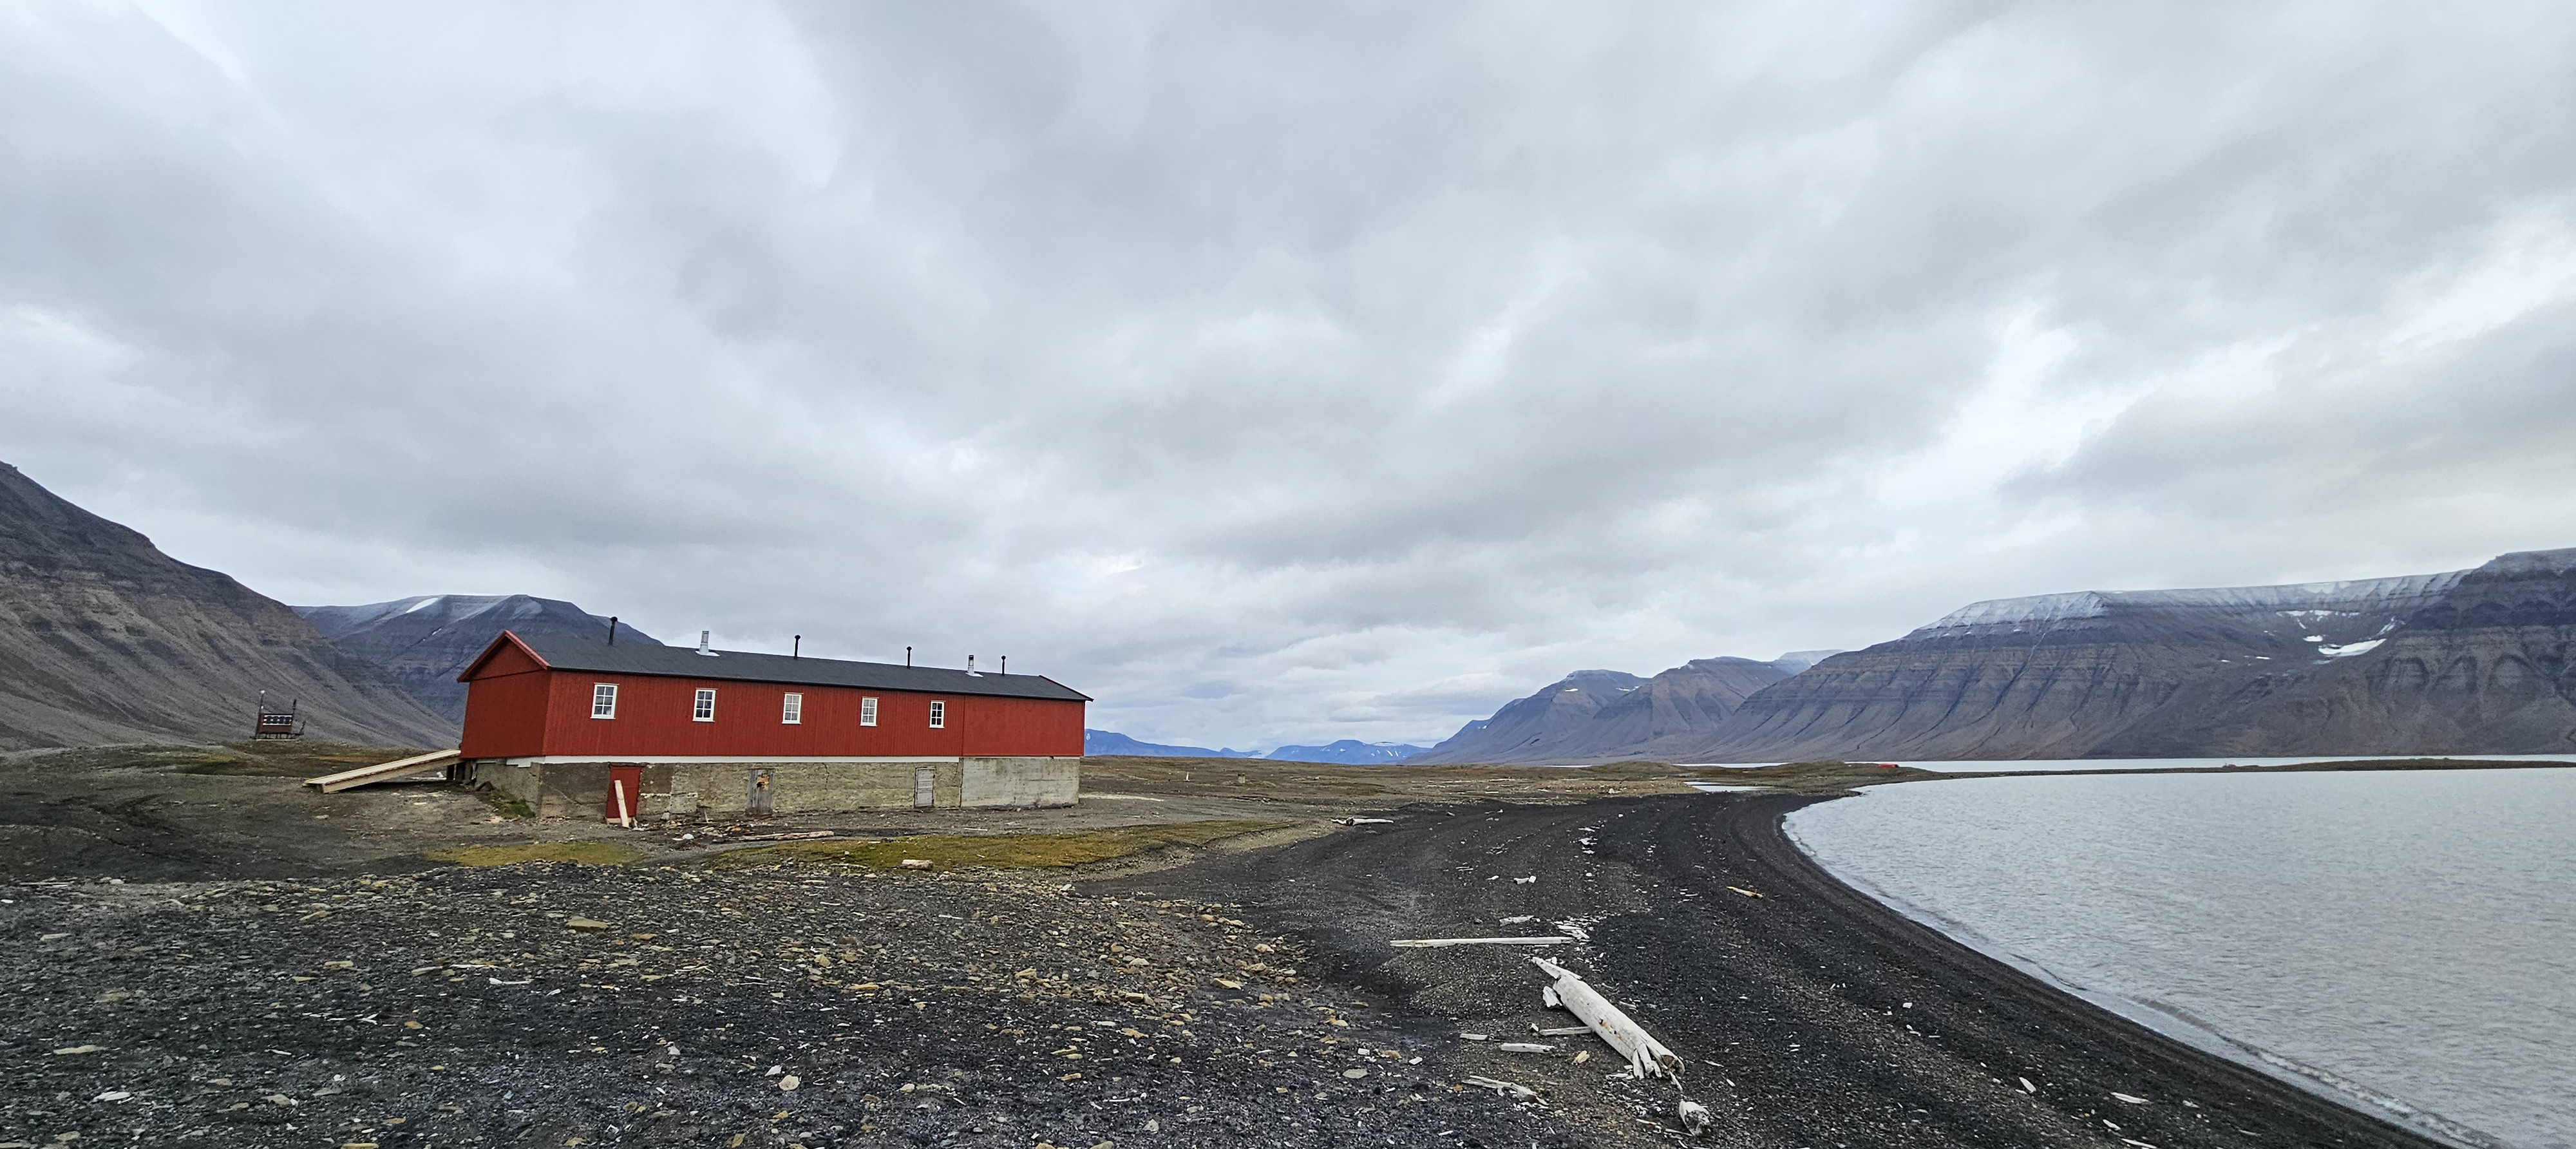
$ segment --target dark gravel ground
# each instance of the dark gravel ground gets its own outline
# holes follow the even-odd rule
[[[1584,1145],[1539,1107],[1455,1088],[1447,1046],[1365,996],[1307,976],[1299,944],[1247,929],[1229,904],[1084,896],[1031,877],[871,872],[834,867],[719,872],[673,867],[586,868],[549,864],[326,880],[136,885],[84,880],[0,886],[0,981],[9,995],[0,1050],[0,1145],[304,1146],[411,1145],[985,1146]]]
[[[1039,872],[929,874],[826,867],[710,871],[698,860],[593,868],[547,864],[300,879],[124,883],[93,877],[0,884],[0,1147],[457,1145],[938,1146],[1641,1146],[1691,1142],[1673,1129],[1673,1086],[1621,1077],[1597,1040],[1530,1034],[1572,1019],[1541,1007],[1526,949],[1390,950],[1389,938],[1580,931],[1587,940],[1546,951],[1583,972],[1693,1063],[1684,1086],[1716,1116],[1701,1144],[1806,1149],[1894,1146],[2425,1147],[2435,1143],[2144,1030],[1900,918],[1820,872],[1780,834],[1779,817],[1810,797],[1699,794],[1545,805],[1417,806],[1377,824],[1252,852],[1202,851],[1186,865],[1064,883]],[[1520,1103],[1456,1085],[1469,1073],[1517,1081],[1541,1091]],[[1552,1054],[1508,1054],[1461,1031],[1556,1044]]]
[[[1387,824],[1096,887],[1248,902],[1259,925],[1302,936],[1320,972],[1414,1009],[1454,1017],[1456,1028],[1502,1035],[1569,1021],[1539,1007],[1539,977],[1519,950],[1390,950],[1388,938],[1550,932],[1549,922],[1570,922],[1591,940],[1549,952],[1582,972],[1693,1064],[1689,1090],[1715,1112],[1709,1144],[1818,1149],[1893,1146],[2428,1147],[2436,1142],[2146,1030],[1908,921],[1824,874],[1784,837],[1779,819],[1814,796],[1719,794],[1597,801],[1577,806],[1492,805],[1413,809]],[[1561,1113],[1592,1129],[1646,1132],[1669,1113],[1673,1094],[1602,1076],[1600,1060],[1577,1066],[1569,1055],[1598,1044],[1579,1037],[1559,1056],[1514,1056],[1460,1043],[1462,1066],[1536,1086]]]

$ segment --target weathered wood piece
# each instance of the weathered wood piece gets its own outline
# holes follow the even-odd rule
[[[1571,943],[1578,939],[1560,936],[1397,939],[1389,942],[1395,948],[1439,948],[1468,945],[1554,945]]]
[[[1548,1005],[1565,1008],[1582,1020],[1596,1034],[1629,1061],[1632,1070],[1641,1078],[1658,1075],[1678,1081],[1684,1064],[1680,1057],[1653,1037],[1571,970],[1536,956],[1528,959],[1553,981],[1544,991]]]
[[[333,793],[360,786],[397,779],[446,767],[459,759],[459,750],[449,749],[307,779],[302,784],[316,788],[324,793]]]

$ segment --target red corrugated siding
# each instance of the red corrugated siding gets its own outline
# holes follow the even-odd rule
[[[518,648],[506,646],[494,653],[468,685],[468,705],[459,752],[463,758],[492,758],[534,756],[543,753],[550,699],[550,675]]]
[[[476,680],[469,686],[467,742],[474,746],[488,682],[497,685],[542,680],[540,712],[531,724],[517,689],[493,692],[496,713],[509,715],[491,725],[511,730],[510,746],[525,745],[519,734],[534,729],[537,748],[481,753],[468,749],[465,756],[594,755],[762,757],[857,756],[1080,756],[1085,705],[1080,702],[929,694],[546,670],[540,675]],[[593,685],[605,682],[620,687],[616,718],[590,719]],[[696,689],[717,690],[715,722],[691,720]],[[803,694],[802,722],[794,726],[781,723],[784,694]],[[880,699],[877,726],[859,726],[860,700],[868,695]],[[928,710],[933,698],[947,701],[945,728],[929,729]]]

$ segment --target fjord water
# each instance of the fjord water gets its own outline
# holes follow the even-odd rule
[[[2290,1074],[2349,1104],[2468,1142],[2542,1149],[2576,1147],[2576,769],[2500,769],[2405,772],[1983,778],[1891,785],[1795,811],[1787,823],[1792,837],[1839,878],[1993,955],[2039,970],[2093,998],[2179,1035]]]

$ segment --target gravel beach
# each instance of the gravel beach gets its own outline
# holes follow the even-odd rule
[[[499,822],[474,796],[432,785],[316,796],[271,773],[215,773],[159,755],[118,759],[62,787],[59,756],[13,762],[14,845],[1,887],[0,1149],[102,1145],[261,1146],[1404,1146],[2428,1146],[2433,1142],[2140,1028],[1909,922],[1822,873],[1784,838],[1780,817],[1816,795],[1691,792],[1670,768],[1527,772],[1107,763],[1099,774],[1117,787],[1075,810],[636,832],[567,823]],[[1690,1062],[1681,1085],[1622,1076],[1609,1049],[1542,1004],[1531,952],[1565,962],[1621,1004]],[[1391,939],[1503,935],[1579,937],[1551,947],[1391,948]],[[618,864],[446,865],[431,859],[550,850]],[[1837,769],[1777,772],[1777,783],[1823,790],[1850,783]],[[1709,1107],[1713,1126],[1692,1138],[1674,1120],[1683,1093]],[[978,868],[977,858],[1108,859],[1060,868]],[[915,850],[944,859],[929,873],[895,866]],[[1516,1082],[1528,1097],[1468,1086],[1469,1077]]]
[[[1714,1113],[1708,1144],[1756,1146],[2280,1146],[2427,1147],[2438,1143],[2160,1035],[2058,990],[1902,917],[1824,873],[1785,838],[1780,818],[1814,796],[1716,794],[1675,798],[1610,798],[1574,806],[1490,805],[1409,810],[1394,821],[1129,882],[1172,895],[1256,900],[1260,924],[1302,937],[1325,974],[1453,1020],[1458,1029],[1501,1034],[1549,1023],[1524,953],[1497,948],[1390,950],[1385,939],[1578,929],[1590,940],[1549,951],[1590,978],[1693,1063],[1689,1091]],[[1460,1057],[1481,1072],[1515,1075],[1592,1128],[1654,1120],[1646,1099],[1565,1058],[1523,1057],[1468,1049]]]

